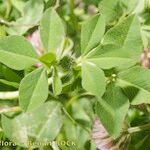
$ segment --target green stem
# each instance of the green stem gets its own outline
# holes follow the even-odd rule
[[[20,107],[16,106],[17,107],[12,107],[0,108],[0,114],[11,112],[21,112],[22,110]]]
[[[0,92],[0,101],[1,99],[4,100],[13,100],[18,98],[19,96],[19,91],[10,91],[8,92]],[[53,81],[53,80],[51,76],[48,80],[48,84],[51,85]],[[61,77],[64,75],[60,75]]]
[[[72,97],[68,102],[66,105],[66,109],[67,108],[73,104],[71,103],[73,103],[78,99],[82,97],[90,96],[94,96],[94,95],[88,92],[84,92],[86,93],[81,93],[80,95]]]
[[[89,92],[86,92],[81,94],[80,93],[79,98],[82,97],[91,96],[95,96],[93,94]]]
[[[7,0],[7,7],[5,17],[8,18],[10,14],[12,6],[11,1],[12,0]]]
[[[79,126],[89,133],[90,133],[90,130],[86,128],[77,122],[76,122],[74,118],[72,118],[72,117],[67,111],[64,107],[62,109],[65,115],[71,120],[74,125],[78,125]]]
[[[73,97],[67,102],[66,107],[67,108],[75,101],[78,99],[78,96],[75,96]]]
[[[55,9],[57,9],[60,5],[60,0],[56,0],[56,2],[54,8]]]
[[[149,131],[150,133],[150,123],[147,124],[135,127],[132,127],[127,130],[128,133],[130,134],[144,131]]]
[[[3,24],[7,26],[11,26],[9,25],[11,24],[2,18],[0,18],[0,24]]]
[[[0,132],[4,131],[3,130],[0,126]]]

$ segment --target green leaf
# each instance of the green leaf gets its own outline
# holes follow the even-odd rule
[[[125,88],[125,92],[129,97],[132,101],[132,105],[133,104],[137,105],[135,104],[149,103],[150,105],[150,98],[149,100],[150,94],[150,78],[149,80],[150,74],[150,70],[137,66],[132,68],[131,68],[127,70],[123,71],[118,74],[118,83],[124,90]],[[130,92],[129,90],[131,97],[127,92],[127,87],[130,90]]]
[[[56,96],[60,94],[62,90],[62,82],[60,77],[56,68],[54,68],[53,73],[53,79],[52,86],[54,95]]]
[[[133,16],[131,16],[127,18],[114,27],[109,30],[108,31],[105,35],[101,45],[100,45],[87,54],[86,59],[91,62],[95,64],[101,68],[105,69],[109,69],[113,67],[123,68],[127,68],[134,65],[139,62],[139,57],[141,53],[142,47],[142,42],[140,32],[140,26],[137,17]]]
[[[105,31],[105,21],[102,15],[98,14],[86,21],[82,24],[81,37],[81,52],[85,54],[91,50],[95,47],[100,43]]]
[[[31,28],[35,26],[40,20],[42,16],[43,10],[44,9],[43,0],[31,0],[27,2],[24,7],[22,11],[23,11],[22,15],[19,19],[18,18],[16,22],[12,22],[13,25],[8,28],[7,29],[8,34],[13,35],[22,35]],[[18,7],[17,5],[16,7]]]
[[[17,82],[18,84],[21,80],[23,75],[23,72],[21,71],[17,71],[9,68],[3,65],[2,66],[1,70],[0,70],[3,75],[3,78],[7,80],[13,82]]]
[[[84,150],[82,149],[87,150],[87,146],[85,149],[86,142],[87,144],[89,137],[90,139],[90,135],[87,131],[89,130],[90,132],[92,125],[93,127],[93,121],[92,121],[95,116],[93,109],[93,107],[94,99],[89,100],[88,98],[79,98],[78,101],[74,101],[71,106],[71,115],[73,119],[77,122],[78,126],[77,126],[66,120],[65,121],[64,126],[65,132],[65,136],[67,139],[75,142],[77,147],[75,148],[77,149]],[[93,143],[90,140],[91,144]],[[78,138],[79,136],[80,138],[80,139]],[[91,150],[90,147],[89,149]],[[73,134],[70,134],[71,133]]]
[[[150,135],[147,134],[144,138],[144,136],[140,139],[138,143],[135,144],[136,149],[140,150],[144,149],[142,150],[148,150],[150,145],[149,146],[150,140]]]
[[[101,0],[83,0],[83,2],[89,5],[91,4],[98,5]]]
[[[24,1],[16,0],[11,0],[11,4],[21,13],[22,16],[24,14],[24,10],[25,2]]]
[[[127,0],[120,0],[120,4],[125,14],[127,14],[127,15],[132,13],[133,10],[134,12],[134,10],[137,6],[139,2],[139,0],[131,0],[133,1]]]
[[[141,38],[141,31],[140,24],[137,17],[135,16],[130,16],[128,17],[109,30],[108,31],[105,35],[102,43],[103,45],[107,45],[110,44],[115,45],[122,49],[122,50],[127,52],[128,53],[133,57],[135,58],[140,56],[142,47],[143,46]]]
[[[29,111],[36,108],[37,107],[44,103],[48,96],[48,79],[46,73],[46,71],[42,68],[38,68],[40,69],[37,69],[26,76],[24,78],[21,82],[20,84],[19,91],[19,103],[21,107],[24,111],[28,110]]]
[[[13,69],[18,70],[22,70],[31,66],[37,63],[38,63],[37,55],[35,51],[31,45],[25,38],[18,36],[9,36],[11,37],[7,37],[0,40],[0,62]]]
[[[2,83],[6,85],[11,86],[15,88],[18,88],[19,86],[19,84],[15,82],[8,81],[4,79],[0,79],[0,83]]]
[[[104,94],[105,90],[105,85],[106,87],[104,72],[98,67],[94,64],[87,62],[86,62],[82,64],[82,85],[84,89],[90,92],[95,95],[95,96],[100,97]]]
[[[53,64],[56,59],[56,55],[53,53],[46,53],[46,54],[40,57],[39,60],[49,67]]]
[[[47,9],[54,6],[55,4],[56,6],[56,1],[54,0],[44,0],[45,2],[45,8]],[[58,2],[58,1],[57,0],[57,2]]]
[[[33,143],[33,142],[41,143],[53,141],[59,133],[62,126],[63,121],[63,117],[61,109],[61,105],[57,102],[51,101],[53,102],[48,102],[44,104],[36,109],[30,112],[24,113],[18,116],[13,119],[8,118],[4,116],[2,118],[2,124],[3,130],[6,136],[12,140],[12,141],[17,143],[19,145],[25,147],[27,147],[32,146],[29,148],[37,147],[37,144],[36,146],[33,144],[34,146],[29,145],[29,142]]]
[[[128,68],[131,66],[135,65],[140,60],[133,58],[132,57],[128,52],[123,50],[119,48],[118,47],[118,46],[109,44],[107,45],[101,45],[96,48],[88,54],[86,60],[97,65],[99,67],[105,69],[109,69],[115,67],[119,69]]]
[[[77,100],[79,101],[74,102],[71,106],[72,117],[79,123],[83,125],[84,127],[89,129],[89,131],[91,127],[93,122],[91,122],[92,118],[91,120],[92,116],[94,119],[94,114],[92,106],[93,106],[91,101],[88,100],[90,99],[82,98],[80,99]],[[79,111],[76,111],[77,110]]]
[[[121,88],[112,84],[108,86],[106,92],[103,97],[102,99],[99,99],[95,107],[96,107],[96,112],[102,123],[108,132],[114,139],[117,138],[122,130],[125,117],[128,111],[129,106],[129,102],[127,97],[123,94]]]
[[[46,52],[52,51],[57,52],[59,51],[61,46],[63,42],[65,37],[65,33],[64,26],[61,19],[57,13],[53,8],[51,8],[47,10],[46,11],[43,16],[41,21],[40,28],[40,33],[42,42]]]
[[[44,0],[46,3],[50,2],[51,3],[54,1],[52,0]]]
[[[107,0],[102,0],[99,4],[99,9],[102,14],[102,16],[103,14],[105,18],[107,23],[114,21],[119,18],[119,16],[123,15],[122,14],[122,11],[119,5],[119,1],[121,0],[109,0],[105,1]]]

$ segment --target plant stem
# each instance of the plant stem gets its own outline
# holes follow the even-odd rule
[[[0,24],[4,24],[5,25],[10,26],[10,23],[5,20],[2,18],[0,18]]]
[[[16,106],[17,107],[12,107],[0,108],[0,114],[4,113],[13,112],[21,112],[22,110],[20,107]]]
[[[19,91],[14,91],[10,92],[0,92],[0,99],[6,100],[4,99],[11,100],[15,99],[19,97]]]
[[[0,99],[4,100],[7,99],[5,100],[10,100],[17,99],[19,96],[19,91],[11,91],[7,92],[0,92]],[[51,85],[53,80],[51,76],[48,80],[48,84]],[[61,76],[62,76],[62,75],[61,74]]]
[[[55,9],[57,9],[60,5],[60,0],[56,0],[56,2],[54,8]]]
[[[0,132],[4,131],[3,130],[0,126]]]
[[[7,0],[7,7],[5,17],[8,18],[10,14],[12,7],[11,0]]]
[[[150,123],[147,124],[135,127],[132,127],[127,130],[128,133],[130,134],[144,131],[150,131]]]
[[[89,92],[84,92],[86,93],[81,93],[80,95],[72,97],[68,102],[67,101],[66,108],[67,108],[74,102],[78,99],[82,97],[91,96],[95,96]]]
[[[74,118],[72,118],[72,117],[67,111],[64,107],[62,109],[66,116],[71,120],[74,125],[78,125],[82,128],[89,133],[90,133],[90,130],[86,128],[77,122],[76,122]]]
[[[67,102],[66,107],[67,108],[75,101],[78,99],[78,96],[75,96],[73,97]]]

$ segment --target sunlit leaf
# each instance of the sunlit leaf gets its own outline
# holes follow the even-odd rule
[[[27,109],[28,111],[34,109],[44,103],[47,98],[48,94],[48,81],[47,77],[46,72],[43,68],[40,68],[36,70],[25,76],[23,80],[21,81],[19,89],[19,103],[22,109],[26,111]]]
[[[15,142],[19,145],[25,147],[37,147],[39,146],[33,143],[40,142],[44,144],[44,142],[49,142],[54,140],[58,134],[62,126],[63,120],[63,115],[61,110],[61,106],[59,103],[55,102],[47,102],[36,109],[32,111],[27,113],[23,113],[13,119],[3,116],[2,120],[2,124],[4,132],[8,138],[9,138],[14,142]],[[33,144],[34,145],[29,144],[29,142]]]
[[[93,94],[99,97],[101,97],[105,91],[105,85],[106,87],[104,72],[98,67],[94,64],[86,62],[82,64],[82,85],[85,90],[92,93]]]
[[[107,88],[107,90],[102,99],[99,99],[95,107],[96,107],[96,112],[100,119],[102,123],[108,132],[113,138],[117,138],[120,134],[122,130],[125,117],[128,111],[129,106],[129,102],[128,98],[124,95],[120,87],[116,86],[112,84],[110,84]]]
[[[20,36],[11,36],[0,40],[0,62],[13,69],[18,70],[22,70],[31,66],[37,63],[38,63],[37,55],[34,49],[30,43],[24,38]]]
[[[51,51],[55,52],[59,51],[62,43],[64,39],[65,35],[64,25],[63,24],[61,19],[57,13],[53,8],[51,8],[47,10],[46,11],[43,16],[41,21],[40,28],[41,39],[46,52],[53,52]]]

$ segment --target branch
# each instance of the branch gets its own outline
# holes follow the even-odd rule
[[[15,107],[10,107],[0,108],[0,114],[4,113],[13,112],[21,112],[23,110],[19,107],[17,106]]]
[[[11,92],[0,92],[0,99],[6,99],[10,100],[13,99],[17,99],[19,96],[19,91],[13,91]]]
[[[60,5],[60,0],[56,0],[56,2],[54,8],[55,9],[57,9]]]
[[[69,118],[71,122],[75,125],[79,126],[89,133],[92,132],[87,128],[85,127],[80,124],[73,118],[72,117],[68,112],[66,109],[66,108],[63,107],[62,109],[64,113],[66,116],[67,118],[68,116],[68,120]]]
[[[150,133],[150,123],[147,124],[135,127],[132,127],[127,130],[129,134],[136,133],[136,132],[149,131]]]

